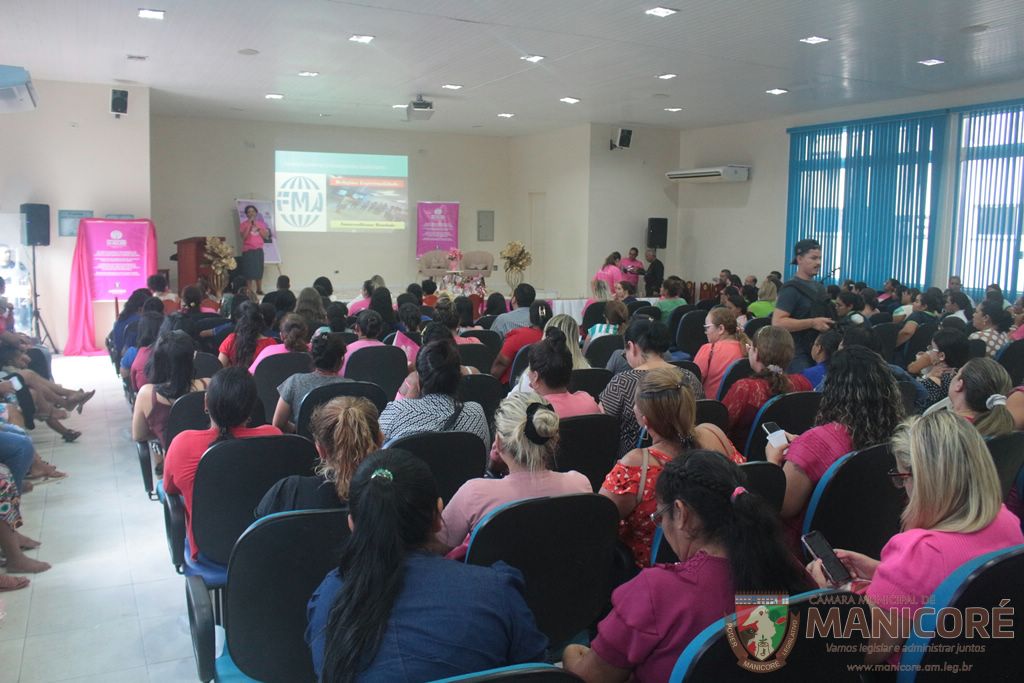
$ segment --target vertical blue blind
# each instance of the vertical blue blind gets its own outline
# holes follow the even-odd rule
[[[982,295],[986,286],[992,283],[999,284],[1007,298],[1013,298],[1024,290],[1021,256],[1021,234],[1024,223],[1022,212],[1022,185],[1024,181],[1024,103],[1005,105],[981,106],[962,112],[959,117],[959,137],[955,209],[951,255],[951,274],[961,275],[964,287],[975,297]]]
[[[877,287],[890,276],[917,287],[929,281],[935,239],[938,199],[948,117],[946,113],[932,113],[895,118],[827,125],[789,130],[791,137],[787,230],[787,257],[791,256],[797,240],[815,238],[822,244],[822,279],[828,283],[847,278],[864,281]],[[795,267],[787,265],[787,273],[791,274]]]

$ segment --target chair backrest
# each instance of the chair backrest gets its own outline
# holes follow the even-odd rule
[[[485,345],[497,354],[500,350],[502,343],[501,335],[497,332],[487,329],[480,330],[466,330],[459,335],[466,338],[477,338]],[[494,316],[491,316],[492,320]]]
[[[928,639],[922,632],[934,632],[937,613],[948,607],[960,615],[971,613],[966,610],[983,609],[986,616],[993,615],[993,608],[1009,605],[1020,605],[1024,598],[1024,545],[1018,545],[980,556],[956,569],[933,593],[927,604],[931,609],[922,616],[920,630],[909,637],[900,664],[899,683],[949,680],[948,662],[957,662],[961,672],[969,672],[964,678],[980,681],[1007,681],[1019,678],[1020,643],[1016,636],[1020,634],[1019,616],[1011,629],[1002,628],[1003,637],[995,636],[996,625],[986,619],[987,628],[980,636],[976,629],[958,629],[955,637],[944,638],[938,634]]]
[[[348,358],[345,368],[345,377],[350,379],[371,382],[381,387],[387,397],[394,397],[408,374],[408,367],[406,354],[401,348],[385,345],[365,347],[356,351]]]
[[[618,510],[609,498],[597,494],[576,494],[518,501],[498,508],[487,514],[475,528],[471,536],[466,560],[468,564],[489,566],[500,559],[521,571],[525,579],[525,600],[533,613],[538,627],[555,647],[588,627],[602,612],[610,599],[611,589],[610,572],[617,540]]]
[[[887,312],[879,312],[869,317],[869,322],[874,326],[885,323],[892,323],[892,314]]]
[[[744,333],[748,338],[752,339],[761,328],[771,325],[772,316],[767,317],[753,318],[747,322],[744,328]]]
[[[1024,340],[1012,342],[1001,349],[996,356],[996,360],[1005,368],[1010,375],[1013,386],[1018,386],[1024,383]]]
[[[396,439],[385,445],[389,448],[404,449],[424,461],[430,469],[438,486],[438,494],[445,504],[467,480],[483,476],[488,457],[487,448],[477,435],[463,432],[422,432]]]
[[[918,325],[914,333],[911,337],[903,346],[903,354],[902,363],[904,367],[913,361],[918,353],[927,349],[938,327],[937,323],[927,323]]]
[[[313,414],[317,407],[337,397],[346,396],[363,397],[369,399],[374,405],[379,413],[383,411],[389,400],[380,387],[370,382],[356,381],[338,382],[314,388],[300,400],[299,408],[295,423],[297,433],[301,436],[311,439],[310,422]]]
[[[582,332],[586,332],[591,326],[605,322],[604,315],[606,306],[606,302],[602,301],[596,301],[587,306],[583,313],[580,327]]]
[[[199,378],[210,378],[223,367],[217,356],[210,353],[200,351],[195,354],[194,361],[194,377]]]
[[[804,517],[803,534],[813,530],[820,531],[832,546],[863,553],[878,558],[885,543],[900,530],[900,517],[906,501],[904,492],[892,486],[887,473],[896,467],[895,459],[888,443],[847,454],[831,465],[816,485]]]
[[[461,344],[456,346],[459,354],[462,365],[470,366],[475,368],[482,373],[489,373],[497,354],[494,350],[485,344]]]
[[[677,361],[670,361],[670,364],[681,369],[691,372],[698,380],[702,380],[702,374],[698,366],[694,362],[685,360],[679,360]]]
[[[603,367],[597,368],[584,368],[572,370],[568,387],[570,392],[585,391],[591,395],[597,401],[600,394],[610,381],[614,374]]]
[[[492,314],[488,314],[479,318],[476,322],[476,324],[489,331],[493,323],[497,316]]]
[[[717,400],[711,399],[701,399],[696,402],[696,424],[710,423],[715,425],[724,431],[728,429],[728,412],[724,404]]]
[[[208,429],[211,425],[210,418],[205,409],[205,391],[195,391],[184,395],[175,400],[171,406],[165,430],[164,441],[165,446],[169,448],[174,437],[182,431]]]
[[[468,275],[480,275],[488,278],[492,273],[492,269],[494,262],[494,257],[492,253],[484,251],[469,251],[464,253],[461,263],[461,267],[464,273]]]
[[[349,534],[346,509],[332,510],[307,510],[275,514],[260,519],[246,529],[235,544],[230,555],[225,596],[225,626],[228,650],[235,665],[251,679],[273,683],[316,680],[304,635],[307,623],[306,609],[310,597],[328,572],[337,567],[342,544]]]
[[[696,310],[696,306],[692,305],[682,305],[673,309],[670,314],[667,325],[674,340],[678,337],[678,328],[683,315],[691,311]]]
[[[584,355],[592,367],[604,368],[615,351],[624,348],[624,340],[622,336],[617,334],[611,334],[596,338],[590,342]]]
[[[682,316],[675,334],[676,347],[691,356],[695,356],[700,347],[708,341],[703,327],[707,314],[704,310],[691,310]]]
[[[494,417],[499,404],[506,394],[505,388],[501,384],[498,379],[488,374],[478,374],[476,375],[463,375],[460,380],[458,395],[463,402],[471,401],[480,404],[487,419],[491,434],[494,434]]]
[[[1013,433],[986,439],[989,450],[993,458],[1001,484],[1004,501],[1016,482],[1024,465],[1024,432],[1011,432]]]
[[[986,357],[987,352],[987,346],[984,340],[980,339],[968,339],[968,358],[970,359]]]
[[[393,345],[395,339],[397,335],[397,330],[396,332],[392,332],[387,335],[383,338],[382,343],[389,345]]]
[[[639,310],[646,307],[650,307],[650,304],[646,301],[642,299],[637,299],[627,304],[627,310],[630,316],[634,314]]]
[[[655,306],[649,305],[644,302],[645,306],[638,307],[634,310],[631,310],[631,318],[645,317],[661,321],[662,313],[661,309]]]
[[[965,332],[967,328],[967,323],[958,317],[952,316],[946,316],[940,320],[939,325],[945,329],[954,329],[963,332]]]
[[[838,624],[846,624],[852,610],[859,610],[870,615],[861,597],[850,592],[818,590],[789,597],[789,617],[784,629],[796,628],[795,636],[790,651],[783,656],[776,652],[763,663],[745,653],[747,636],[743,628],[749,612],[741,613],[738,626],[736,613],[712,623],[693,639],[680,656],[669,679],[673,683],[721,680],[756,683],[766,681],[827,681],[831,683],[860,682],[859,665],[863,665],[867,642],[856,628],[844,638],[841,628],[823,633],[807,628],[811,610],[817,610],[821,618],[836,616]],[[738,649],[749,657],[750,669],[737,665],[739,654],[730,646],[730,630],[738,641]],[[771,673],[764,666],[776,665],[783,659],[785,665]]]
[[[280,396],[277,387],[289,377],[295,374],[311,372],[313,368],[312,356],[308,353],[302,352],[289,352],[265,357],[256,368],[253,376],[257,386],[258,393],[265,417],[268,422],[272,420]]]
[[[447,273],[448,269],[448,261],[446,252],[438,249],[425,252],[421,255],[420,259],[419,272],[431,277],[436,276],[441,276]]]
[[[204,555],[216,564],[227,565],[234,543],[253,521],[253,511],[267,491],[279,480],[290,475],[312,475],[319,458],[314,446],[309,440],[295,435],[278,435],[273,436],[232,439],[214,444],[204,454],[197,468],[193,490],[192,529],[196,542]]]
[[[880,347],[880,352],[883,358],[887,362],[892,362],[898,336],[900,326],[892,322],[883,322],[885,323],[874,324],[873,328]]]
[[[761,427],[768,422],[775,422],[783,429],[793,434],[799,434],[812,427],[821,401],[822,393],[807,390],[806,392],[793,392],[776,396],[764,404],[755,417],[750,430],[744,452],[748,460],[764,460],[767,436]]]
[[[908,416],[916,415],[920,412],[917,407],[917,389],[913,380],[909,381],[906,380],[897,382],[901,395],[905,415]]]
[[[776,511],[781,511],[784,499],[786,487],[786,479],[782,469],[774,464],[766,462],[746,462],[739,466],[746,479],[745,489],[760,496]]]
[[[525,663],[437,680],[432,683],[562,683],[583,681],[580,677],[557,666],[543,663]]]
[[[618,453],[618,419],[612,415],[594,414],[566,418],[559,421],[559,440],[552,469],[560,472],[577,471],[587,476],[595,493],[599,491],[606,476],[614,466]]]
[[[742,379],[752,376],[754,372],[747,358],[742,358],[734,361],[728,366],[724,374],[718,389],[717,400],[721,401],[734,383]]]
[[[517,352],[515,357],[512,362],[509,381],[509,386],[514,386],[518,381],[519,377],[527,368],[529,364],[529,349],[533,344],[529,344],[524,346]]]
[[[353,343],[358,340],[358,335],[355,333],[346,331],[341,333],[346,344],[349,345]]]

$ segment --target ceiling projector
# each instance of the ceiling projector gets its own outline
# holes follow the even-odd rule
[[[434,103],[430,101],[424,100],[422,96],[418,96],[415,100],[411,101],[406,108],[407,121],[422,120],[428,120],[434,115]]]

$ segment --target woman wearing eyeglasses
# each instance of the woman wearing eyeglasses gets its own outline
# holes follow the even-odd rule
[[[712,397],[717,396],[718,389],[726,371],[732,363],[746,357],[750,342],[737,323],[736,315],[729,308],[722,307],[711,309],[705,321],[704,330],[709,342],[699,348],[694,361],[700,370],[705,396]]]
[[[870,581],[865,593],[869,604],[887,611],[899,610],[908,621],[926,602],[935,589],[961,565],[987,553],[1024,543],[1019,519],[1003,506],[999,479],[992,458],[982,437],[967,421],[949,411],[939,411],[919,418],[913,418],[900,428],[893,440],[897,468],[889,473],[894,484],[907,490],[909,501],[902,515],[902,533],[896,535],[884,546],[880,561],[852,551],[837,550],[836,554],[856,580]],[[866,660],[879,663],[888,657],[894,664],[899,656],[895,649],[902,641],[884,637],[871,640]],[[816,560],[807,567],[819,586],[828,586],[820,562]]]
[[[571,644],[563,653],[564,667],[590,683],[633,680],[641,682],[668,681],[680,653],[698,633],[723,615],[734,611],[736,593],[764,591],[765,585],[794,595],[808,589],[807,577],[784,546],[776,517],[761,498],[746,491],[739,468],[716,451],[694,450],[666,464],[655,486],[657,508],[650,516],[653,524],[661,525],[665,538],[680,560],[674,564],[662,564],[642,570],[635,578],[613,591],[611,612],[601,622],[591,648]]]

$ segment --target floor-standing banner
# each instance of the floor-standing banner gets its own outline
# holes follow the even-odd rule
[[[145,287],[148,276],[157,270],[157,243],[154,223],[147,219],[117,220],[93,218],[85,218],[80,221],[73,261],[70,284],[69,333],[64,353],[68,355],[84,355],[102,352],[95,344],[93,304],[98,301],[112,301],[116,298],[123,302],[133,290]]]
[[[266,227],[270,237],[263,239],[264,263],[269,264],[281,264],[281,259],[277,244],[278,234],[273,215],[273,202],[266,200],[256,200],[236,199],[236,206],[240,231],[242,226],[252,225]],[[241,247],[236,253],[241,254]],[[251,210],[255,212],[251,217]]]
[[[420,258],[425,252],[436,250],[448,251],[458,247],[459,239],[459,202],[417,202],[417,236],[416,257]]]

